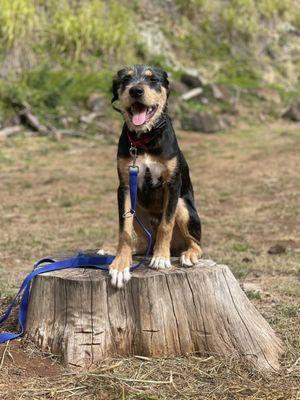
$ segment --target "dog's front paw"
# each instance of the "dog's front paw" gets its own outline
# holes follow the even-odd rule
[[[150,263],[149,266],[154,269],[162,269],[171,268],[171,266],[170,257],[166,256],[154,255],[152,258]]]
[[[202,251],[200,247],[198,246],[194,248],[191,248],[181,254],[180,261],[181,266],[186,267],[191,267],[196,264],[201,257],[202,255]]]
[[[128,257],[116,256],[116,257],[109,267],[109,274],[111,277],[111,284],[119,289],[123,287],[125,283],[129,281],[131,277],[130,270],[130,266],[132,261],[130,257]]]

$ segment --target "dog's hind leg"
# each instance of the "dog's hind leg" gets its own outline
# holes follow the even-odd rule
[[[175,221],[175,217],[176,209],[180,191],[180,187],[181,181],[174,175],[172,181],[165,186],[164,193],[164,200],[163,211],[160,222],[158,227],[157,232],[155,243],[153,251],[153,256],[149,266],[156,269],[162,269],[171,267],[170,256],[170,249]]]
[[[180,198],[177,205],[175,217],[176,224],[180,230],[181,234],[186,246],[186,250],[182,252],[180,262],[182,266],[191,266],[197,263],[203,252],[200,246],[201,232],[201,224],[199,216],[194,206],[193,202],[188,199]],[[179,247],[181,243],[173,243],[173,247]]]

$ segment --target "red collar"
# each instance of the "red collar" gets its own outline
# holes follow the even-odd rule
[[[134,146],[136,147],[145,148],[147,144],[157,137],[158,134],[163,132],[167,123],[168,118],[166,114],[163,114],[160,119],[156,126],[149,132],[145,132],[144,135],[137,139],[133,139],[131,135],[134,133],[130,132],[126,125],[125,126],[129,142]]]
[[[156,135],[155,135],[151,137],[147,136],[143,136],[138,139],[139,140],[134,140],[130,135],[130,133],[128,129],[127,131],[127,135],[130,142],[130,143],[136,147],[143,147],[152,140],[153,140]]]

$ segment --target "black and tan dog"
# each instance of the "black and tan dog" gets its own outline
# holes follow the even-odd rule
[[[119,71],[113,82],[113,96],[112,103],[118,99],[125,122],[119,141],[117,157],[119,181],[118,195],[119,217],[119,242],[116,256],[109,269],[113,286],[122,287],[124,283],[130,279],[129,268],[132,262],[132,236],[134,228],[137,235],[137,242],[136,253],[145,253],[147,246],[147,242],[139,225],[135,223],[134,218],[124,218],[124,214],[130,209],[129,185],[128,169],[132,161],[129,151],[132,142],[138,149],[137,164],[139,168],[139,176],[136,213],[143,223],[151,232],[154,240],[153,256],[149,267],[165,269],[171,266],[170,255],[180,255],[181,265],[186,267],[194,265],[203,252],[200,247],[201,225],[194,201],[193,189],[189,174],[189,167],[180,149],[170,120],[167,114],[167,101],[169,93],[169,87],[168,76],[166,72],[158,68],[145,65],[135,65]]]

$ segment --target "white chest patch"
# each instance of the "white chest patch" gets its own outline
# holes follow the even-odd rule
[[[142,187],[144,180],[146,169],[148,168],[150,171],[152,179],[152,182],[154,185],[158,183],[158,181],[162,174],[166,169],[165,165],[155,160],[150,156],[146,154],[143,156],[138,157],[136,164],[138,165],[139,169],[139,180],[138,184],[140,188]]]

